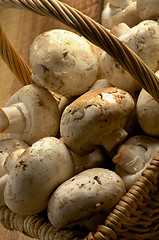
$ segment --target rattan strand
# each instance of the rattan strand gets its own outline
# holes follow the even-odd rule
[[[2,206],[4,207],[0,207],[0,221],[3,226],[7,229],[12,230],[17,230],[21,232],[30,237],[37,238],[41,240],[57,239],[64,240],[77,239],[81,239],[87,234],[78,230],[60,229],[60,230],[52,226],[50,222],[44,217],[38,216],[40,215],[26,216],[14,213],[6,206]]]
[[[66,4],[59,2],[61,1],[49,0],[13,0],[0,0],[0,9],[7,8],[7,7],[25,9],[32,11],[38,14],[46,16],[55,17],[60,21],[65,24],[69,26],[77,31],[89,40],[104,50],[110,55],[126,69],[138,82],[141,86],[153,96],[155,100],[159,102],[159,82],[157,77],[144,63],[139,57],[124,44],[102,26],[93,20],[76,9],[73,8]]]
[[[157,183],[158,171],[158,155],[149,167],[144,171],[140,180],[143,184],[134,184],[130,190],[122,199],[111,214],[107,218],[104,226],[99,226],[96,233],[90,233],[85,239],[93,240],[94,239],[98,240],[103,239],[117,239],[117,234],[120,239],[158,239],[159,233],[158,229],[159,219],[158,214],[158,207],[159,208],[157,200],[154,196],[148,193],[153,189],[153,194],[155,194],[153,187]],[[148,67],[144,65],[141,60],[137,57],[124,45],[103,28],[90,19],[86,17],[78,11],[69,7],[69,6],[53,1],[51,5],[45,1],[39,1],[38,10],[34,2],[28,2],[29,5],[24,6],[25,2],[21,3],[18,1],[12,1],[11,7],[15,7],[26,8],[31,8],[39,14],[39,10],[41,7],[41,14],[51,16],[54,14],[59,20],[77,30],[91,41],[105,50],[121,64],[125,63],[124,67],[128,70],[153,97],[158,101],[158,87],[157,78]],[[7,228],[12,229],[23,230],[24,233],[42,239],[45,235],[45,239],[53,239],[57,232],[53,227],[43,219],[33,216],[29,220],[29,217],[23,218],[22,223],[28,222],[25,224],[19,224],[20,221],[15,221],[15,218],[19,219],[21,217],[13,213],[5,207],[2,207],[0,211],[0,222]],[[144,218],[141,212],[143,209],[143,214],[151,214]],[[149,183],[150,189],[145,188],[145,184]],[[127,221],[123,221],[123,216],[126,212],[126,216],[124,217]],[[58,232],[59,236],[62,236],[62,231]],[[70,231],[68,234],[73,236],[73,232]],[[151,213],[150,212],[152,208],[156,208]],[[136,203],[136,198],[141,200]],[[141,229],[141,225],[146,227]],[[66,231],[64,231],[64,235],[66,236]],[[75,232],[74,238],[76,236],[77,232]],[[89,32],[85,31],[86,28]],[[60,239],[66,239],[65,237]],[[69,239],[74,239],[72,238],[66,238]],[[140,82],[141,78],[142,82]]]
[[[31,78],[31,70],[23,59],[15,49],[10,42],[6,36],[6,35],[2,27],[1,22],[0,23],[0,55],[3,59],[10,69],[23,84],[25,85],[33,82]]]
[[[159,154],[157,153],[150,165],[145,171],[143,171],[142,175],[127,193],[120,201],[109,215],[106,220],[104,225],[99,225],[96,233],[89,233],[85,238],[85,240],[116,239],[148,239],[151,235],[153,239],[157,239],[159,232],[158,228],[159,224],[159,207],[158,198],[159,196],[158,189],[154,190],[154,187],[157,182],[157,178],[159,174],[159,169],[157,168],[159,160],[157,160]],[[43,217],[39,217],[38,215],[30,216],[23,216],[19,214],[15,214],[5,206],[0,208],[0,221],[3,226],[11,230],[15,229],[20,231],[29,236],[37,238],[41,240],[54,239],[72,239],[74,238],[81,239],[81,232],[79,232],[68,230],[59,230],[55,228]],[[144,184],[144,178],[146,181],[147,185]],[[145,175],[150,177],[145,178]],[[146,186],[151,186],[150,189]]]

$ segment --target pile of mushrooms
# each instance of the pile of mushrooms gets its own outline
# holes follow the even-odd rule
[[[114,207],[126,192],[134,183],[159,150],[159,105],[138,83],[124,68],[105,52],[91,43],[83,37],[69,31],[55,29],[43,33],[34,40],[30,48],[30,62],[34,84],[28,85],[18,90],[6,103],[0,110],[0,131],[3,135],[0,145],[0,205],[7,205],[13,212],[24,215],[30,215],[45,211],[51,224],[58,228],[68,228],[78,226],[94,231],[98,224],[103,224],[107,215]],[[108,0],[102,13],[102,24],[108,28],[111,33],[115,35],[129,47],[159,76],[159,20],[158,0]]]

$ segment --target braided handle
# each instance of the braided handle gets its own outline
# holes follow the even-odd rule
[[[93,20],[76,9],[73,8],[66,4],[59,1],[53,0],[0,0],[0,9],[9,8],[15,8],[26,9],[32,11],[36,13],[44,16],[55,17],[64,24],[69,26],[81,34],[85,37],[90,41],[101,48],[105,51],[126,69],[138,82],[142,88],[144,88],[147,92],[151,94],[156,101],[159,102],[159,79],[154,73],[135,53],[116,37],[113,35],[106,29],[98,23]]]

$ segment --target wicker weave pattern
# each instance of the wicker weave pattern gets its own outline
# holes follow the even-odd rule
[[[7,7],[19,8],[23,9],[27,9],[41,15],[52,17],[56,17],[58,20],[67,25],[81,34],[93,43],[100,47],[104,50],[125,68],[138,82],[141,86],[153,96],[155,100],[159,102],[159,80],[152,70],[146,66],[142,60],[131,50],[108,31],[103,27],[99,24],[90,18],[86,16],[79,11],[73,8],[66,4],[53,0],[48,1],[44,0],[33,1],[29,0],[30,1],[24,0],[21,1],[17,0],[0,0],[0,9]]]
[[[16,230],[21,232],[31,237],[37,238],[41,240],[61,239],[62,240],[77,239],[75,240],[82,239],[83,236],[84,238],[84,233],[83,233],[79,231],[72,231],[67,229],[61,230],[57,229],[50,224],[47,220],[46,218],[38,216],[39,215],[29,216],[25,216],[18,214],[14,213],[5,206],[4,207],[0,207],[0,221],[2,225],[6,228],[10,230]]]
[[[137,240],[142,239],[146,240],[155,239],[159,239],[159,201],[158,185],[159,165],[159,152],[155,157],[142,175],[128,192],[121,200],[110,215],[106,218],[105,225],[99,226],[96,233],[89,233],[85,240],[119,239],[122,240],[135,239]],[[27,9],[39,14],[57,18],[60,21],[77,31],[89,40],[106,51],[130,73],[139,83],[147,91],[159,102],[159,85],[157,76],[126,46],[104,28],[90,18],[86,16],[79,11],[67,5],[57,1],[51,0],[50,1],[40,0],[35,1],[27,0],[0,0],[0,9],[8,7]],[[84,237],[82,233],[77,231],[63,230],[59,231],[52,226],[45,219],[38,216],[21,216],[12,212],[6,207],[2,207],[0,210],[0,222],[7,228],[11,230],[15,229],[24,233],[27,235],[38,238],[42,240],[53,239],[80,239]],[[28,67],[27,74],[30,78],[31,71]],[[1,34],[4,40],[5,36],[1,28]],[[24,84],[28,84],[31,80],[26,80]],[[2,57],[6,52],[1,50]],[[17,77],[21,74],[19,70]],[[20,71],[24,68],[20,66]],[[5,44],[3,49],[7,48]],[[14,56],[12,52],[10,56]],[[19,62],[19,58],[15,61]],[[9,60],[9,62],[13,62],[13,60]],[[4,59],[6,61],[5,56]]]

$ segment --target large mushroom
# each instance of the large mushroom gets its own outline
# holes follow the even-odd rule
[[[112,209],[125,193],[125,187],[120,177],[114,172],[107,169],[101,168],[92,168],[94,169],[89,169],[82,172],[69,179],[62,184],[54,191],[49,200],[48,205],[48,217],[53,226],[59,228],[63,228],[67,226],[80,225],[85,225],[85,220],[87,224],[87,221],[91,222],[91,219],[94,215],[98,217],[98,221],[100,217],[97,215],[104,213],[104,217]],[[103,223],[104,221],[103,217],[101,222],[101,218],[98,224]],[[95,228],[90,230],[95,231]]]
[[[34,214],[40,212],[46,208],[49,197],[53,190],[59,185],[66,180],[74,175],[75,171],[74,161],[70,152],[62,141],[54,137],[46,137],[36,142],[30,147],[23,152],[19,157],[16,165],[11,171],[5,188],[4,195],[5,202],[8,207],[14,212],[21,214],[27,215]]]
[[[129,29],[126,33],[119,36],[119,39],[124,43],[134,52],[139,56],[152,71],[156,72],[159,68],[158,58],[159,54],[159,25],[156,21],[150,20],[144,20],[134,27]],[[114,59],[105,52],[103,52],[100,58],[99,71],[100,72],[99,77],[102,78],[107,78],[111,84],[126,91],[132,92],[141,89],[141,87],[137,81]]]
[[[36,84],[40,85],[54,92],[58,93],[62,95],[66,95],[70,96],[79,95],[87,91],[92,84],[96,80],[98,72],[98,60],[93,48],[91,44],[84,38],[72,32],[65,30],[55,29],[44,33],[37,37],[33,42],[30,49],[30,60],[32,71],[32,78]]]
[[[140,135],[130,137],[127,141],[120,145],[118,152],[113,158],[114,163],[116,163],[115,171],[122,179],[124,183],[127,190],[132,186],[141,174],[144,169],[148,166],[150,162],[156,154],[159,149],[159,140],[148,136]]]
[[[65,144],[74,152],[80,155],[84,155],[89,153],[96,149],[98,145],[103,145],[107,152],[110,153],[115,146],[123,141],[127,137],[128,133],[124,129],[128,122],[134,108],[134,102],[130,94],[120,89],[109,87],[111,88],[96,89],[89,91],[78,98],[68,106],[65,109],[62,115],[60,125],[60,130],[61,136]]]
[[[5,105],[5,107],[0,109],[0,132],[4,132],[4,138],[20,139],[26,142],[30,145],[38,140],[43,137],[50,136],[56,136],[59,129],[60,116],[58,107],[56,102],[54,98],[51,93],[47,90],[41,87],[39,87],[34,84],[29,85],[25,86],[20,89],[14,94],[10,98]]]

